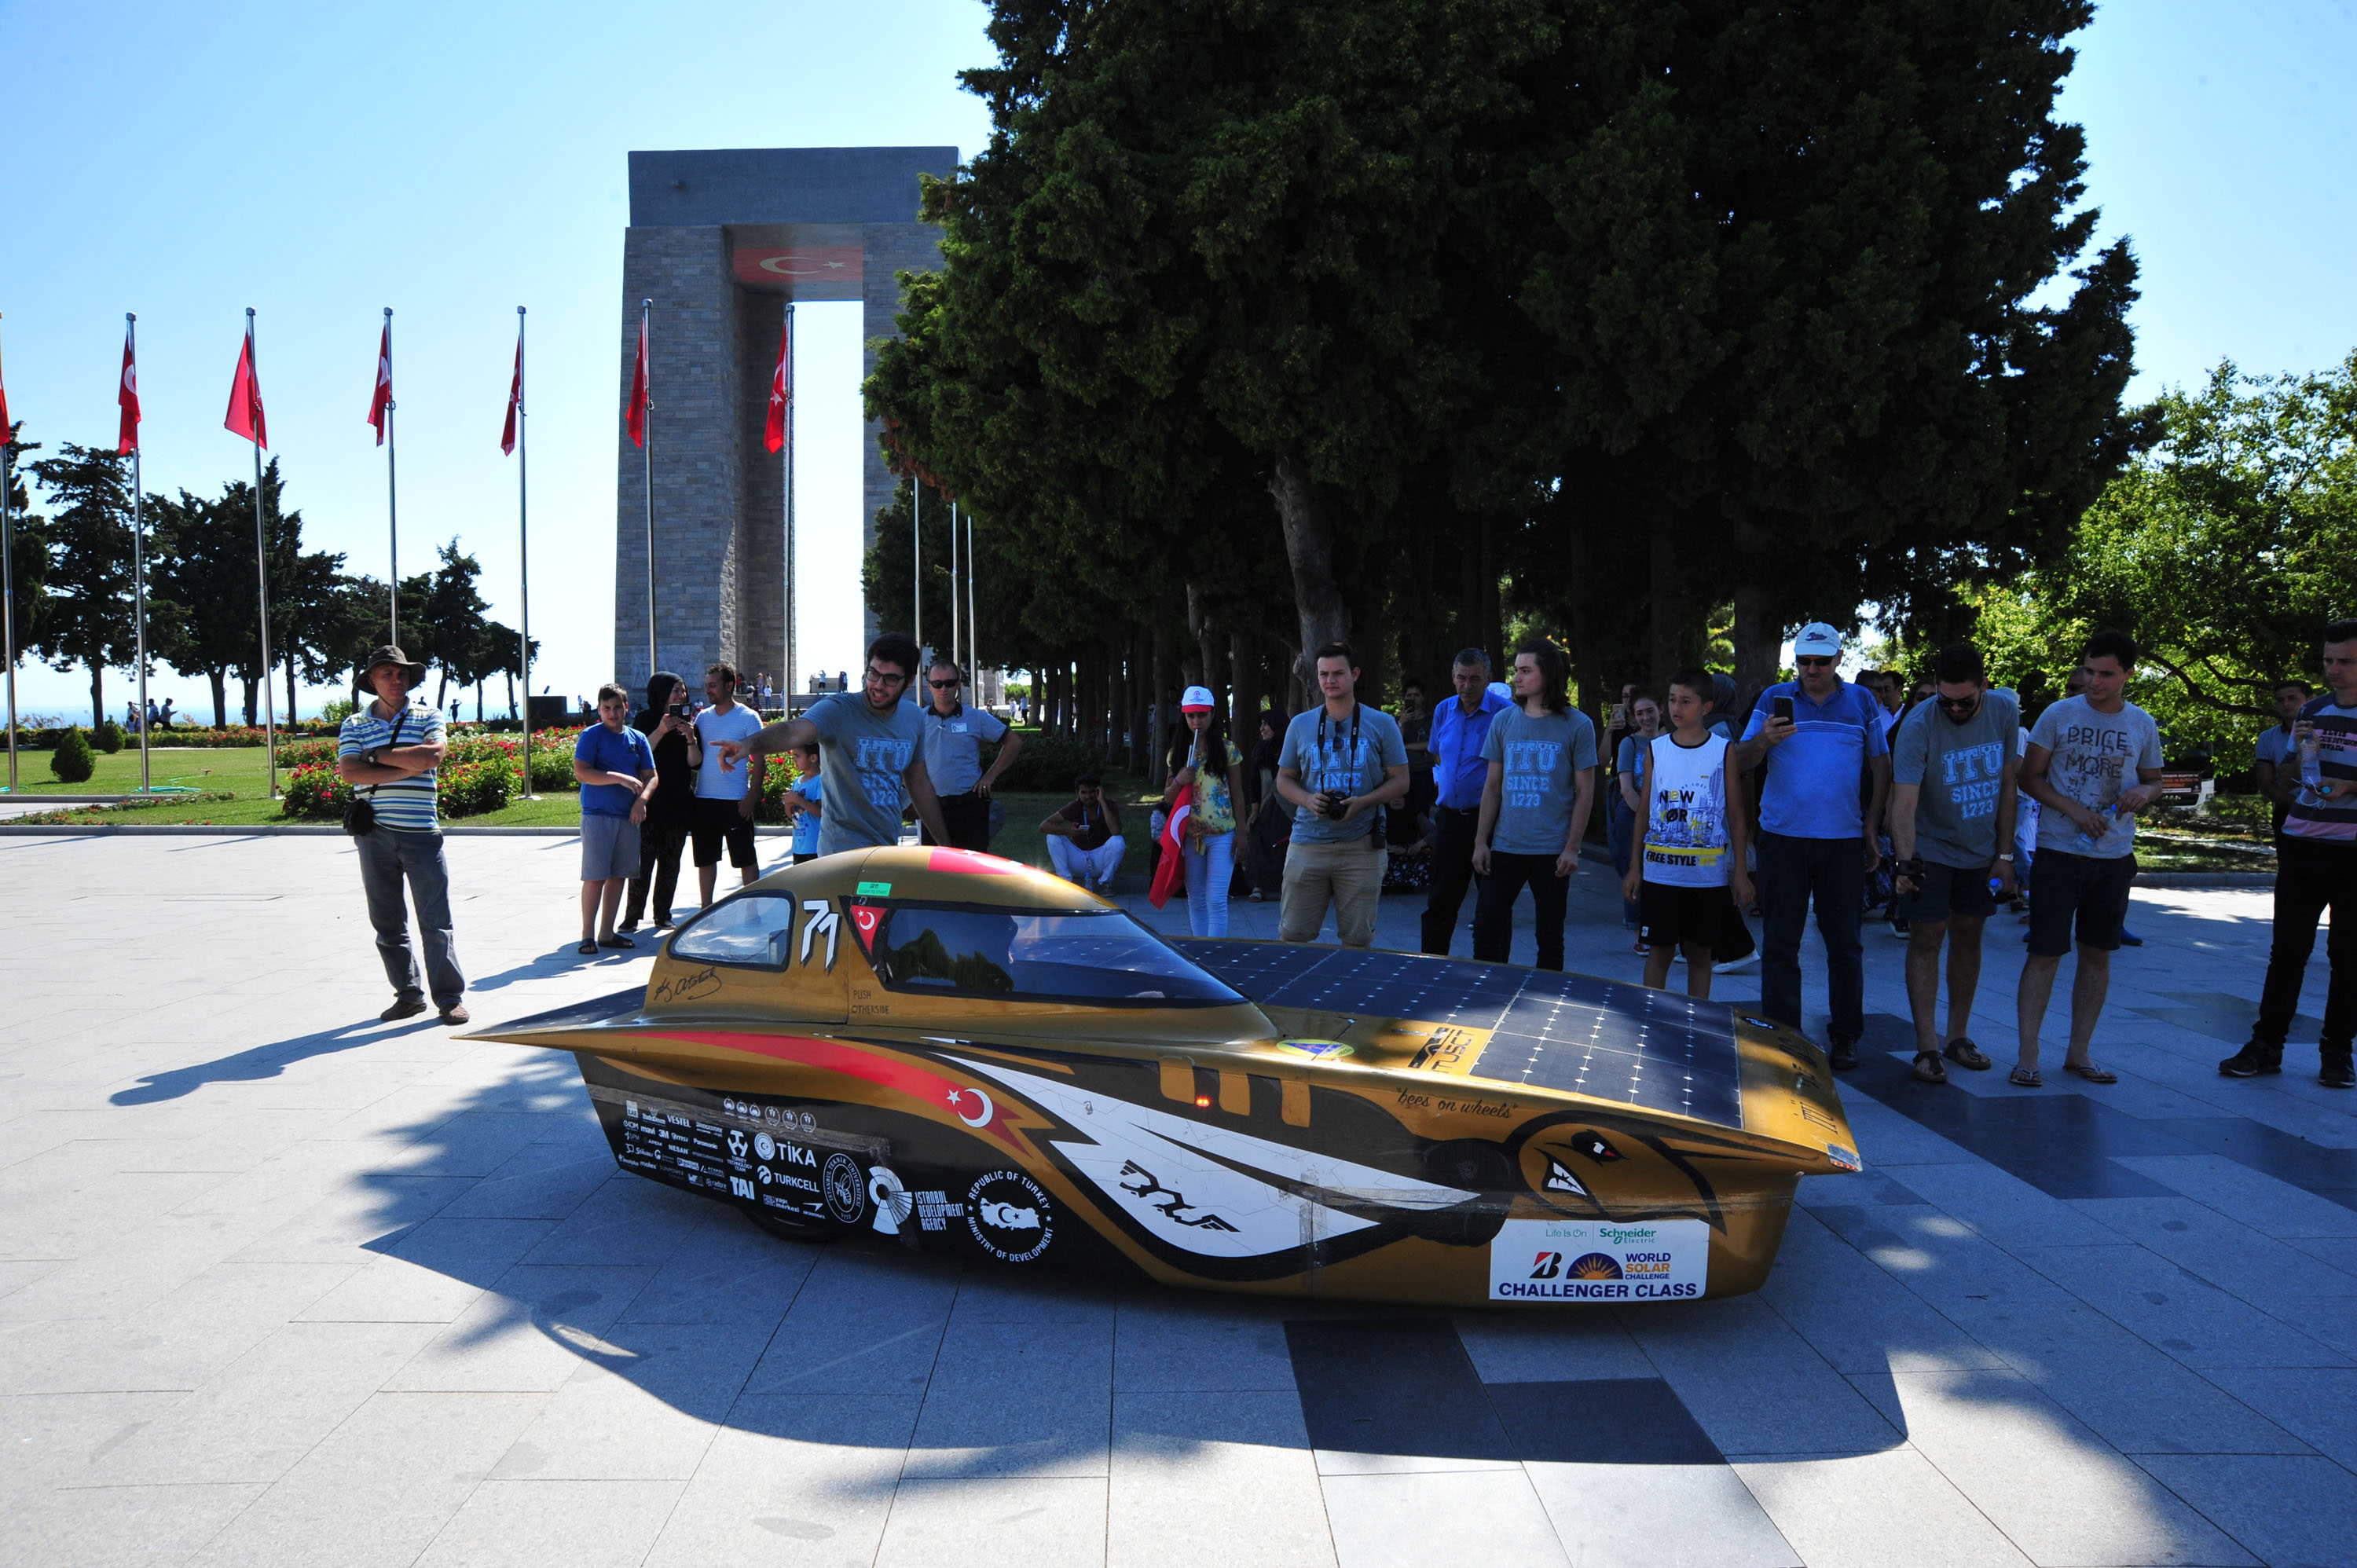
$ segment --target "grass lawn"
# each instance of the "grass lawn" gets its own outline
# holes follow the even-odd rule
[[[230,795],[231,799],[192,798],[133,808],[75,810],[76,820],[124,825],[197,823],[247,825],[288,823],[279,803],[267,797],[268,777],[264,749],[257,747],[150,749],[150,775],[154,784],[192,787],[207,796]],[[135,746],[114,755],[97,754],[92,779],[77,785],[63,784],[49,770],[50,752],[19,749],[19,777],[26,800],[46,795],[134,795],[139,788],[139,756]],[[517,800],[498,812],[460,820],[459,826],[578,826],[577,796],[567,791],[547,794],[536,801]]]
[[[2276,859],[2272,850],[2255,845],[2249,848],[2212,842],[2190,842],[2170,835],[2138,832],[2135,853],[2139,869],[2148,872],[2208,873],[2215,872],[2271,873],[2276,869]]]

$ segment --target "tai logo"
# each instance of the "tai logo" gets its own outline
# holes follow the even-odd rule
[[[746,1178],[731,1176],[728,1179],[730,1190],[733,1196],[748,1199],[755,1198],[758,1192],[753,1182]]]
[[[1534,1265],[1528,1277],[1534,1280],[1555,1279],[1560,1274],[1563,1258],[1559,1251],[1543,1251],[1536,1254]]]

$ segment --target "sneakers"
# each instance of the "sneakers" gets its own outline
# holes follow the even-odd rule
[[[2253,1037],[2233,1056],[2220,1061],[2218,1069],[2222,1076],[2244,1079],[2281,1073],[2281,1047],[2268,1047]],[[2341,1058],[2344,1074],[2348,1069],[2348,1057],[2344,1054]]]
[[[2352,1050],[2344,1048],[2336,1052],[2324,1053],[2318,1079],[2319,1083],[2323,1086],[2341,1089],[2357,1088],[2357,1070],[2352,1070]]]
[[[1889,935],[1897,940],[1907,940],[1910,937],[1911,929],[1909,920],[1903,917],[1895,917],[1889,921]]]
[[[426,1010],[426,1001],[421,996],[399,997],[380,1014],[381,1021],[393,1022],[419,1015]]]
[[[1760,954],[1756,951],[1743,957],[1717,962],[1713,966],[1714,974],[1735,972],[1758,964]]]

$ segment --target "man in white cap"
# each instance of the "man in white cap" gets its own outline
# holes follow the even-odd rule
[[[1760,1011],[1796,1029],[1803,1027],[1798,948],[1812,901],[1827,955],[1831,1018],[1826,1038],[1835,1069],[1854,1068],[1864,1025],[1860,923],[1866,875],[1879,863],[1878,843],[1892,772],[1881,705],[1866,688],[1841,680],[1842,635],[1827,623],[1804,626],[1792,643],[1799,680],[1771,685],[1761,693],[1735,758],[1747,773],[1769,762],[1760,794],[1757,881],[1763,918]]]

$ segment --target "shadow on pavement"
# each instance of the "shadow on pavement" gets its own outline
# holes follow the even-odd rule
[[[391,1026],[373,1017],[331,1029],[253,1047],[221,1058],[145,1077],[137,1085],[109,1096],[109,1103],[120,1106],[146,1104],[178,1098],[210,1083],[259,1080],[279,1076],[290,1063],[380,1043],[438,1026],[438,1019],[429,1012],[413,1022]]]

